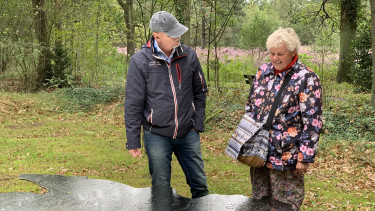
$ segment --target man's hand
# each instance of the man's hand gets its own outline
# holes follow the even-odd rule
[[[136,158],[137,157],[142,157],[142,154],[140,148],[136,148],[138,149],[130,149],[129,152],[132,156]]]
[[[296,169],[295,168],[295,173],[300,174],[298,175],[302,175],[306,173],[307,171],[307,169],[309,165],[309,163],[305,163],[297,162]]]

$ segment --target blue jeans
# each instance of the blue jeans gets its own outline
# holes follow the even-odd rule
[[[207,195],[208,193],[206,177],[204,171],[204,165],[201,152],[200,140],[199,133],[191,130],[188,134],[181,138],[174,139],[170,137],[165,137],[154,134],[144,129],[144,142],[149,164],[149,169],[152,179],[152,187],[170,187],[172,153],[174,153],[177,158],[179,163],[182,168],[186,178],[187,183],[190,187],[190,190],[192,194],[192,198],[195,198]]]

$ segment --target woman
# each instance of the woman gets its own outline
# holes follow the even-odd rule
[[[269,150],[266,165],[261,168],[250,168],[252,188],[252,197],[256,199],[269,198],[271,206],[273,210],[300,210],[304,197],[304,175],[307,171],[309,164],[314,162],[314,158],[316,154],[320,132],[322,127],[322,109],[321,86],[318,76],[310,68],[298,61],[298,52],[300,45],[300,41],[298,36],[292,28],[280,28],[274,32],[268,37],[266,45],[269,52],[270,62],[264,64],[259,68],[251,89],[245,112],[254,119],[260,122],[265,122],[268,116],[273,100],[285,78],[288,73],[292,74],[292,77],[282,93],[277,111],[276,112],[270,132],[270,137],[268,147]]]

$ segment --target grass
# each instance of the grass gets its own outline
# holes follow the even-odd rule
[[[127,184],[133,187],[150,187],[151,181],[148,171],[147,157],[135,158],[131,157],[125,148],[126,141],[123,120],[123,103],[121,99],[108,104],[100,105],[87,112],[62,109],[57,92],[41,92],[32,94],[0,92],[0,143],[2,147],[0,154],[0,193],[19,191],[26,192],[42,193],[46,191],[30,182],[23,181],[18,179],[19,174],[56,174],[70,176],[85,176],[91,178],[99,178]],[[354,137],[356,141],[347,141],[344,136],[332,136],[333,130],[322,134],[319,153],[316,162],[310,168],[305,178],[306,182],[306,194],[302,210],[375,210],[375,160],[374,156],[375,142],[367,137]],[[245,195],[251,197],[251,188],[248,168],[232,160],[224,152],[228,140],[243,111],[248,90],[245,86],[242,90],[230,90],[222,93],[210,92],[208,99],[207,115],[216,114],[206,125],[206,132],[201,135],[203,155],[210,193],[230,195]],[[347,89],[347,85],[334,85],[336,91],[331,99],[330,105],[333,109],[344,103],[362,102],[370,96],[342,91]],[[190,197],[190,192],[181,169],[174,156],[172,163],[172,185],[180,196]],[[222,108],[224,112],[214,113]]]

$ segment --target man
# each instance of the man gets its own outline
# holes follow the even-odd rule
[[[149,164],[149,171],[151,175],[153,188],[158,187],[170,187],[172,152],[176,156],[185,174],[187,183],[190,187],[192,198],[204,196],[208,194],[206,179],[201,151],[199,132],[203,132],[204,128],[203,124],[205,111],[205,105],[207,88],[204,76],[196,53],[189,47],[180,44],[180,36],[189,29],[178,22],[173,15],[165,11],[161,11],[154,14],[150,21],[150,27],[153,33],[151,38],[130,60],[126,89],[125,110],[125,120],[127,139],[126,147],[133,157],[142,156],[140,149],[140,139],[141,125],[143,129],[144,143]]]

